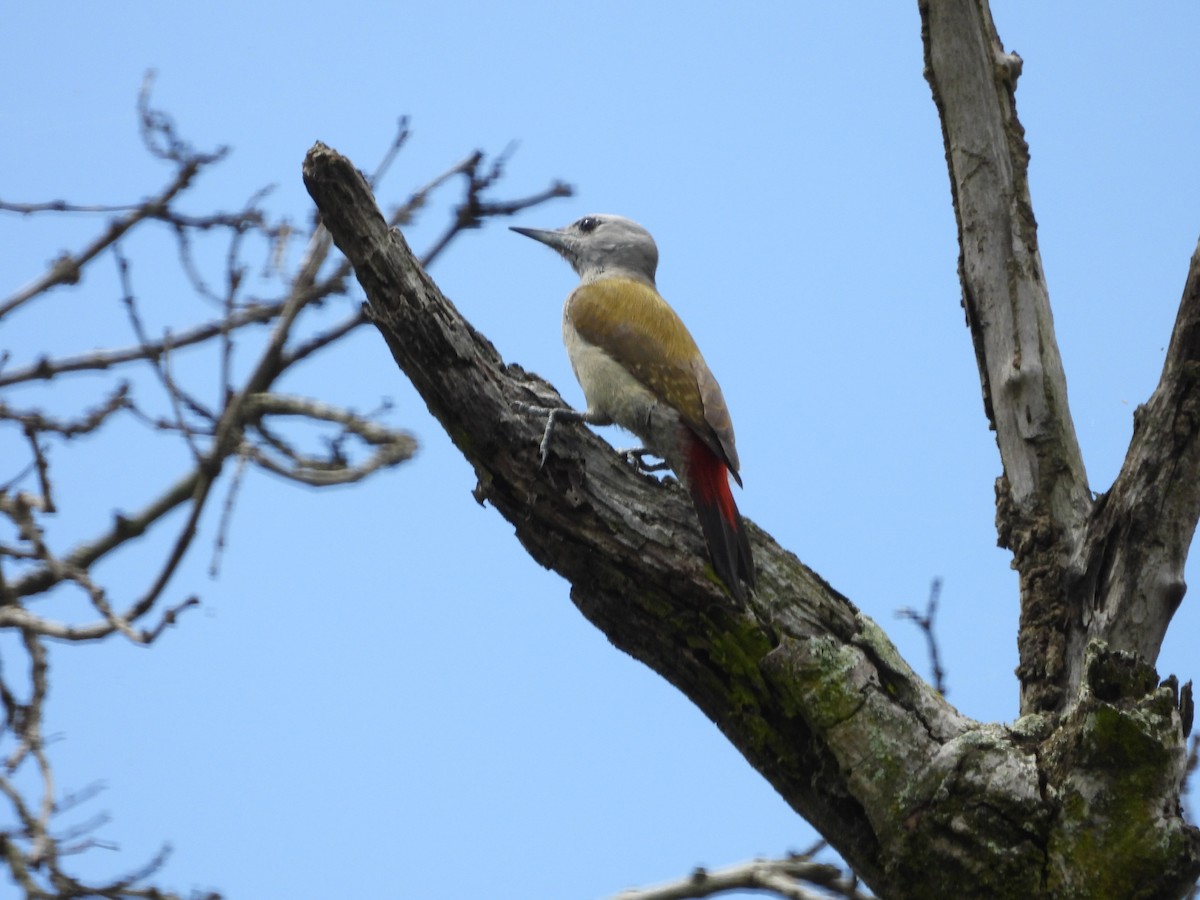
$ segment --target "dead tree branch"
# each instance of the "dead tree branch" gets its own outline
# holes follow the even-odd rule
[[[975,348],[986,414],[995,432],[1004,473],[995,486],[1000,544],[1012,550],[1021,583],[1020,674],[1023,712],[1061,708],[1067,702],[1066,643],[1061,624],[1067,617],[1061,586],[1080,539],[1092,500],[1067,401],[1066,380],[1058,349],[1038,245],[1027,176],[1028,150],[1016,112],[1014,93],[1021,70],[1020,57],[1004,52],[985,2],[928,2],[921,3],[927,76],[942,124],[961,250],[959,264],[963,303]]]
[[[749,522],[760,584],[744,602],[731,597],[705,575],[699,534],[679,488],[639,474],[584,426],[561,429],[543,466],[537,461],[541,424],[521,414],[519,404],[562,405],[553,387],[501,357],[432,283],[398,231],[389,227],[353,163],[318,142],[305,158],[304,181],[336,243],[351,262],[368,298],[370,315],[396,360],[477,474],[476,497],[492,504],[512,525],[526,551],[570,581],[572,602],[615,644],[675,684],[879,894],[891,897],[960,897],[966,885],[980,895],[1027,897],[1074,891],[1082,896],[1127,896],[1135,887],[1165,896],[1200,873],[1200,835],[1177,815],[1185,761],[1179,691],[1158,682],[1151,667],[1095,642],[1088,646],[1079,701],[1072,717],[1028,716],[1010,728],[969,721],[911,671],[876,624]],[[1105,859],[1078,865],[1074,855],[1100,842]]]
[[[651,887],[622,891],[611,900],[690,900],[718,895],[733,891],[750,891],[770,893],[786,900],[832,900],[837,897],[846,900],[871,900],[870,895],[860,891],[857,880],[844,874],[837,866],[813,861],[809,854],[795,854],[779,859],[758,859],[713,870],[698,867],[689,876]]]
[[[1119,477],[1108,492],[1093,500],[1073,428],[1039,252],[1028,182],[1028,147],[1016,113],[1015,92],[1023,61],[1004,50],[985,1],[927,0],[921,3],[927,77],[941,119],[959,235],[962,298],[978,361],[986,413],[996,433],[1004,473],[996,485],[998,534],[1020,575],[1021,622],[1018,640],[1023,712],[1068,711],[1080,696],[1089,643],[1099,640],[1112,650],[1129,651],[1153,665],[1170,621],[1184,594],[1183,567],[1200,512],[1200,380],[1196,374],[1200,357],[1200,248],[1193,257],[1161,380],[1149,402],[1134,414],[1135,433]]]

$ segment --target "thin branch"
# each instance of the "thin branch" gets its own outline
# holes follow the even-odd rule
[[[57,511],[54,504],[52,489],[49,473],[49,466],[43,449],[40,443],[36,429],[27,423],[23,428],[23,432],[30,445],[38,478],[39,487],[41,494],[41,505],[43,510],[48,513],[53,513]]]
[[[156,499],[131,516],[121,514],[115,515],[112,527],[93,540],[79,545],[62,559],[67,565],[80,569],[86,569],[113,550],[130,540],[140,536],[153,524],[193,495],[200,476],[198,469],[194,469],[172,485]],[[42,566],[24,576],[11,586],[12,596],[19,597],[45,592],[63,580],[49,566]],[[0,608],[0,626],[7,624],[4,620],[5,609]]]
[[[508,216],[552,198],[572,196],[574,190],[563,182],[555,181],[544,191],[525,199],[495,203],[484,201],[481,195],[502,176],[504,165],[513,149],[512,144],[494,160],[488,171],[480,171],[484,158],[482,151],[476,151],[442,176],[444,178],[460,174],[468,179],[464,198],[455,208],[451,223],[443,234],[433,244],[420,259],[422,266],[428,268],[456,236],[465,230],[478,228],[486,217]]]
[[[150,105],[151,72],[137,101],[139,124],[147,150],[175,166],[174,181],[147,202],[125,206],[0,203],[0,211],[27,215],[54,211],[120,216],[83,251],[63,257],[40,281],[3,302],[0,317],[57,284],[78,281],[83,267],[105,248],[113,249],[122,298],[137,346],[55,358],[45,356],[19,368],[8,368],[13,354],[0,350],[0,387],[141,362],[151,366],[170,403],[170,411],[139,407],[123,382],[97,407],[72,418],[0,404],[0,424],[16,424],[25,436],[28,460],[18,476],[0,488],[0,510],[15,537],[0,546],[0,629],[19,630],[32,665],[30,698],[0,678],[1,730],[17,738],[0,779],[0,797],[10,803],[16,830],[0,830],[0,863],[30,898],[90,896],[114,900],[175,900],[174,896],[142,883],[162,866],[166,849],[139,870],[101,885],[83,883],[62,870],[61,857],[107,844],[92,833],[108,819],[102,814],[51,832],[51,819],[78,798],[55,803],[54,775],[41,732],[47,673],[46,639],[81,643],[120,635],[137,644],[151,644],[187,610],[199,604],[195,595],[169,605],[161,600],[198,533],[200,519],[226,463],[235,455],[239,462],[223,504],[213,555],[214,570],[224,549],[244,472],[251,462],[300,484],[347,484],[410,457],[416,445],[410,434],[382,425],[378,412],[362,415],[313,400],[270,393],[271,386],[293,365],[332,345],[368,321],[361,307],[323,331],[301,330],[300,317],[307,308],[349,290],[350,263],[341,257],[331,260],[333,243],[324,226],[315,226],[283,299],[269,303],[241,301],[248,292],[249,257],[258,248],[249,235],[263,235],[267,257],[263,278],[285,269],[289,223],[271,224],[260,206],[265,192],[258,192],[239,212],[204,215],[183,214],[171,205],[199,171],[226,152],[198,153],[182,138],[171,119]],[[51,465],[56,442],[98,430],[122,409],[151,427],[184,438],[191,447],[194,466],[134,514],[118,514],[99,535],[61,554],[44,533],[44,516],[69,498],[55,496]],[[173,233],[182,266],[198,295],[220,305],[220,318],[152,340],[134,286],[133,269],[119,240],[140,221],[156,221]],[[96,576],[94,565],[187,504],[170,548],[151,572],[143,591],[123,600]],[[184,390],[172,366],[175,349],[205,344],[217,363],[217,407],[210,409]],[[36,613],[26,600],[67,584],[84,594],[93,611],[91,621],[58,620]],[[238,332],[247,325],[273,324],[247,378],[234,383]],[[280,416],[317,426],[318,451],[283,439],[268,427]],[[227,241],[220,275],[212,278],[194,235],[215,229]],[[469,204],[487,214],[487,203],[469,194],[492,184],[500,172],[504,154],[487,173],[472,172],[467,187]],[[375,172],[376,181],[389,169],[409,135],[406,118]],[[41,782],[39,797],[24,796],[9,775],[23,765]],[[36,491],[17,489],[26,480],[36,479]]]
[[[195,441],[192,430],[185,421],[182,406],[185,401],[195,411],[199,406],[198,401],[187,396],[171,377],[169,367],[169,348],[164,337],[162,353],[148,359],[151,368],[162,385],[170,403],[178,430],[184,438],[195,460],[199,461],[201,453]],[[119,279],[122,289],[121,301],[125,309],[135,335],[142,346],[149,344],[149,339],[144,328],[133,291],[128,262],[118,243],[113,245],[113,254],[117,264]],[[206,410],[199,410],[208,421],[212,421],[213,415]]]
[[[93,640],[118,631],[134,643],[145,644],[153,642],[166,626],[173,623],[182,609],[195,605],[197,601],[193,598],[168,612],[153,629],[136,632],[131,624],[149,609],[136,604],[127,614],[116,613],[107,600],[104,590],[95,584],[85,568],[56,557],[43,540],[41,529],[33,517],[33,504],[27,496],[22,494],[11,496],[0,494],[0,508],[18,528],[22,540],[31,546],[31,557],[40,561],[54,583],[70,582],[78,585],[87,593],[95,609],[102,615],[104,622],[82,627],[68,626],[32,615],[22,607],[15,605],[0,607],[0,627],[16,626],[27,636],[41,635],[72,640]]]
[[[97,585],[85,571],[76,569],[66,568],[63,573],[63,579],[72,581],[80,586],[88,594],[93,606],[110,626],[115,631],[123,635],[133,643],[145,643],[141,636],[135,631],[127,618],[117,614],[108,601],[104,590]]]
[[[27,755],[34,759],[41,782],[41,800],[36,815],[23,804],[14,803],[23,822],[25,834],[31,842],[31,848],[26,857],[30,865],[35,866],[47,859],[53,860],[56,848],[48,832],[50,818],[53,812],[54,782],[52,771],[43,749],[42,718],[45,697],[48,690],[48,662],[46,650],[39,636],[24,629],[21,634],[22,643],[30,661],[30,700],[24,705],[17,730],[19,745],[4,765],[10,774],[15,771]]]
[[[941,578],[935,578],[931,584],[925,612],[923,614],[911,607],[906,607],[897,611],[897,616],[914,622],[925,636],[930,657],[934,687],[944,698],[948,693],[945,683],[945,674],[940,662],[939,648],[935,632],[935,621],[942,585]]]
[[[228,147],[220,147],[212,153],[199,153],[179,135],[173,120],[167,113],[151,106],[150,100],[156,73],[150,69],[144,75],[137,102],[138,123],[144,146],[154,156],[186,166],[194,162],[204,166],[221,160],[228,152]]]
[[[102,403],[84,413],[79,419],[61,419],[49,417],[39,410],[23,410],[15,409],[0,401],[0,420],[8,420],[18,422],[27,432],[40,433],[53,433],[65,438],[71,438],[94,432],[107,421],[109,417],[121,410],[129,407],[129,387],[127,383],[120,383]]]
[[[161,340],[115,350],[104,350],[58,359],[42,358],[31,365],[0,374],[0,388],[29,381],[48,380],[65,373],[108,369],[128,362],[159,359],[169,348],[178,349],[202,343],[224,333],[231,333],[248,325],[266,323],[276,317],[283,308],[284,300],[270,303],[256,303],[236,309],[225,319],[214,321],[173,334],[169,333]]]
[[[394,209],[388,217],[389,224],[393,227],[406,225],[412,222],[416,214],[426,207],[429,197],[433,192],[457,175],[466,174],[481,154],[476,151],[433,178],[424,185],[411,193],[405,202]]]
[[[479,220],[486,217],[507,217],[552,199],[572,197],[575,189],[565,182],[555,181],[547,189],[520,199],[502,202],[478,202],[472,209],[469,204],[464,207],[471,210],[471,214],[456,218],[454,223],[447,231],[420,259],[423,266],[429,267],[455,236],[465,229],[478,227]]]
[[[307,292],[298,289],[289,298],[274,325],[271,337],[251,376],[235,396],[230,399],[218,421],[211,448],[195,471],[197,476],[191,499],[191,509],[162,568],[151,586],[134,607],[134,618],[138,617],[153,605],[175,572],[195,536],[201,515],[212,487],[223,466],[225,459],[236,449],[247,397],[266,390],[280,373],[279,361],[295,320],[307,301]],[[320,247],[314,235],[314,246]]]
[[[0,628],[15,628],[36,636],[71,642],[90,642],[106,638],[119,631],[136,644],[151,645],[171,626],[175,624],[183,611],[199,606],[198,597],[191,596],[167,609],[153,626],[139,631],[123,628],[122,624],[129,624],[145,616],[150,608],[140,600],[123,613],[114,613],[98,621],[80,625],[69,624],[37,616],[19,605],[0,606]]]
[[[213,553],[209,568],[209,575],[214,578],[219,574],[220,560],[226,546],[228,533],[231,527],[235,504],[241,488],[246,470],[248,461],[246,455],[240,455],[223,504],[214,544]]]
[[[274,394],[261,394],[247,399],[245,411],[247,424],[256,423],[265,416],[295,416],[342,425],[344,435],[353,434],[377,449],[371,457],[358,465],[349,465],[337,449],[326,458],[318,458],[297,453],[276,440],[271,441],[291,462],[282,466],[251,445],[244,446],[242,452],[260,466],[278,475],[313,486],[356,483],[379,469],[394,466],[410,458],[416,449],[416,440],[408,433],[391,429],[348,411],[310,399]]]
[[[691,900],[734,891],[766,891],[788,900],[829,900],[832,896],[849,900],[870,900],[870,896],[859,890],[857,880],[847,876],[836,866],[812,861],[807,855],[794,855],[779,859],[758,859],[713,870],[698,868],[688,876],[653,887],[627,890],[613,896],[612,900]]]
[[[352,331],[369,322],[364,306],[360,306],[357,310],[338,325],[324,332],[318,334],[286,351],[281,362],[285,367],[289,367],[328,346],[335,344]]]
[[[121,204],[113,205],[93,204],[89,205],[73,204],[60,200],[40,203],[19,203],[0,201],[0,211],[11,212],[27,215],[43,212],[57,212],[91,214],[102,213],[131,212],[138,209],[144,204]]]
[[[381,159],[374,172],[369,179],[369,183],[372,189],[376,188],[382,178],[390,168],[400,150],[411,136],[409,116],[401,116],[398,121],[397,131],[391,143]]]
[[[392,228],[409,224],[417,212],[425,207],[431,194],[447,182],[460,175],[466,178],[464,199],[455,207],[450,225],[419,258],[423,267],[428,268],[446,248],[453,239],[466,230],[478,227],[484,218],[499,216],[509,216],[552,199],[573,196],[574,190],[569,184],[556,180],[546,189],[524,198],[497,202],[484,202],[481,197],[482,192],[493,185],[501,177],[503,164],[511,150],[511,146],[499,156],[489,172],[481,175],[479,170],[484,158],[482,151],[475,151],[412,193],[404,203],[394,209],[386,219]],[[375,181],[368,181],[372,188]]]
[[[108,228],[82,250],[75,254],[64,253],[55,260],[47,272],[0,303],[0,319],[35,297],[58,285],[79,283],[83,267],[139,223],[153,216],[189,185],[201,168],[211,160],[199,157],[187,161],[180,167],[171,183],[156,197],[122,218],[113,221]]]

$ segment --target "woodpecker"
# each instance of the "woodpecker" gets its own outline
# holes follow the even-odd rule
[[[648,453],[665,461],[691,495],[715,572],[738,600],[745,598],[745,586],[754,587],[755,572],[747,534],[729,485],[728,474],[742,485],[731,419],[720,388],[684,323],[657,291],[655,280],[659,251],[647,230],[629,219],[613,215],[588,215],[559,230],[512,227],[513,231],[539,241],[558,252],[581,278],[563,308],[563,338],[572,366],[585,395],[587,411],[526,407],[549,416],[541,448],[543,462],[556,421],[579,420],[595,425],[617,424],[639,437]]]

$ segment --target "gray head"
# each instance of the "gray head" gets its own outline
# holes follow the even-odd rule
[[[644,280],[653,285],[658,259],[658,253],[654,240],[644,228],[631,220],[617,215],[592,214],[558,230],[547,230],[513,227],[512,230],[550,246],[567,260],[585,282],[606,276],[623,275]]]

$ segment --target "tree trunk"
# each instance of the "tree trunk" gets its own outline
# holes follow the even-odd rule
[[[960,235],[963,299],[1004,472],[997,485],[997,524],[1020,574],[1022,718],[1009,727],[966,719],[910,669],[876,623],[750,522],[759,586],[741,603],[706,574],[703,543],[684,492],[634,471],[583,425],[560,426],[543,469],[537,465],[542,422],[519,411],[516,404],[565,405],[549,384],[502,359],[491,344],[465,321],[418,265],[399,231],[389,231],[365,181],[350,162],[318,142],[305,158],[304,181],[336,243],[351,261],[368,298],[369,313],[402,368],[477,474],[476,496],[503,514],[530,555],[571,582],[571,600],[613,643],[664,676],[700,707],[789,804],[817,828],[880,897],[1180,897],[1200,873],[1200,834],[1182,820],[1179,803],[1191,693],[1157,677],[1152,666],[1168,620],[1183,594],[1182,565],[1200,507],[1196,430],[1200,253],[1194,260],[1162,381],[1140,416],[1128,461],[1110,494],[1093,501],[1071,423],[1026,182],[1027,153],[1012,97],[1021,60],[1003,52],[983,0],[932,0],[921,4],[928,76],[941,115]]]

